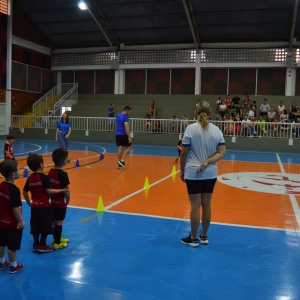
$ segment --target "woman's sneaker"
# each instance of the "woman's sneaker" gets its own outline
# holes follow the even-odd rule
[[[192,247],[198,247],[199,245],[198,239],[191,239],[191,234],[186,238],[181,239],[181,243],[187,245],[191,246]]]
[[[7,261],[3,262],[5,263],[0,263],[0,271],[1,271],[6,268],[10,266],[10,263]]]
[[[14,274],[22,270],[23,270],[23,265],[21,264],[17,264],[17,267],[10,266],[9,274],[10,272],[10,274]]]
[[[62,249],[67,247],[69,245],[66,243],[62,243],[58,244],[54,243],[53,245],[53,249],[56,250]]]
[[[205,237],[206,236],[202,237],[200,234],[199,239],[201,244],[205,245],[209,244],[207,236]]]
[[[63,236],[61,236],[60,243],[64,243],[62,244],[66,243],[69,243],[69,239],[67,239]],[[52,239],[52,243],[54,246],[55,242],[55,239]]]
[[[53,250],[53,248],[45,244],[46,245],[42,246],[40,245],[37,252],[40,253],[45,253],[52,252]]]
[[[34,253],[38,253],[39,247],[39,245],[33,245],[33,251]]]

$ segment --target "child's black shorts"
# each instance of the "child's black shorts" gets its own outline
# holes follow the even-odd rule
[[[63,221],[65,218],[67,208],[53,208],[53,215],[55,220],[59,221]]]
[[[178,150],[178,156],[182,155],[181,154],[181,150]]]
[[[13,251],[18,250],[20,250],[22,237],[23,230],[16,229],[14,230],[8,230],[0,229],[0,247],[6,247],[6,245],[8,249]]]
[[[54,224],[53,212],[53,208],[51,205],[50,207],[44,208],[31,208],[31,220],[30,218],[31,233],[32,235],[41,234],[46,234],[48,235],[53,234]]]

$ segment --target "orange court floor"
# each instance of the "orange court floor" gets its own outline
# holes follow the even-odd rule
[[[69,173],[71,196],[70,206],[96,209],[100,195],[105,207],[111,211],[146,215],[158,217],[182,219],[189,220],[190,206],[186,186],[180,179],[179,173],[170,176],[175,163],[173,157],[152,156],[144,155],[129,155],[126,161],[126,170],[117,170],[116,154],[106,153],[103,160],[99,162],[99,153],[91,151],[83,151],[69,150],[69,163],[63,169]],[[241,226],[253,226],[287,230],[299,230],[296,215],[292,205],[293,198],[286,194],[267,193],[248,189],[244,186],[234,187],[217,180],[212,199],[212,222]],[[281,173],[283,167],[286,173],[300,174],[300,164],[282,164],[271,162],[256,162],[229,160],[221,160],[218,164],[219,175],[226,174],[262,172],[267,174]],[[49,154],[43,154],[45,167],[44,172],[47,173],[53,165],[50,152]],[[22,192],[26,179],[21,178],[15,182]],[[22,170],[27,165],[25,157],[17,158]],[[148,190],[143,189],[147,177],[150,184],[155,184]],[[295,198],[300,207],[300,197],[296,193]],[[77,158],[80,166],[76,167]],[[179,171],[179,163],[175,169]]]

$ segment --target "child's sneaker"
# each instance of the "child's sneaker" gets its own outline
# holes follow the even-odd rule
[[[38,252],[39,246],[40,245],[33,245],[33,252],[36,253]]]
[[[10,268],[9,273],[12,274],[19,272],[19,271],[23,270],[23,265],[21,264],[17,264],[17,267],[10,266]]]
[[[42,246],[40,245],[37,252],[39,253],[43,253],[52,252],[53,250],[53,248],[45,244],[46,245]]]
[[[5,263],[0,263],[0,271],[1,271],[6,268],[10,266],[10,263],[7,261],[3,262]]]
[[[177,160],[176,158],[175,163],[178,163],[178,159]]]
[[[199,239],[201,244],[206,245],[209,243],[208,240],[207,235],[206,237],[202,237],[200,234]]]
[[[198,247],[199,245],[198,239],[191,239],[191,234],[186,238],[181,239],[181,243],[187,245],[191,246],[192,247]]]
[[[67,247],[69,245],[66,243],[62,243],[58,244],[54,243],[53,245],[53,249],[56,250],[62,249]]]
[[[69,243],[69,239],[67,239],[63,236],[61,236],[60,243]],[[55,239],[53,239],[52,242],[53,246],[55,243]]]

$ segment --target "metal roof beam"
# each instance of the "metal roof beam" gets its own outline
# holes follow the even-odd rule
[[[289,42],[289,52],[292,52],[293,41],[294,37],[295,28],[297,15],[298,7],[299,0],[294,0],[294,5],[293,14],[291,30]]]
[[[189,25],[192,35],[195,46],[197,53],[199,53],[200,44],[200,40],[196,24],[192,9],[191,2],[188,0],[189,4],[186,3],[186,0],[182,0],[183,5],[185,10]]]

